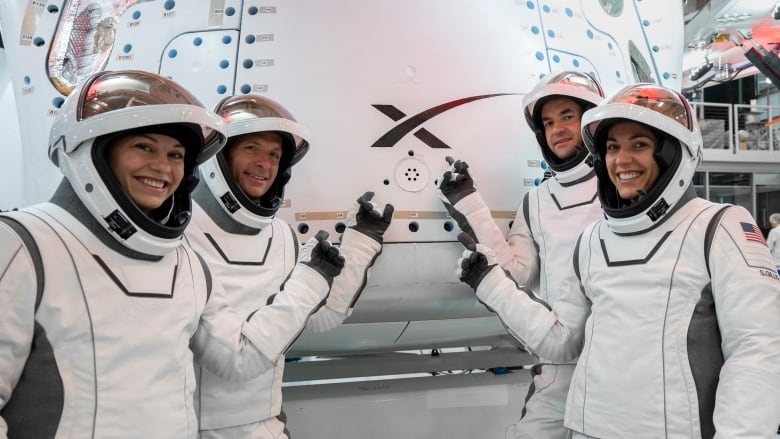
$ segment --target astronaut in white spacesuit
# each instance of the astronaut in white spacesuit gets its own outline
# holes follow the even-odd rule
[[[55,117],[50,136],[49,155],[65,177],[50,201],[0,216],[0,376],[0,437],[69,438],[197,438],[198,426],[193,404],[195,388],[194,358],[224,377],[246,380],[274,367],[276,359],[265,355],[269,341],[250,312],[233,310],[226,305],[224,290],[203,261],[181,238],[191,218],[191,192],[196,182],[196,167],[223,147],[227,134],[223,119],[203,107],[190,93],[169,79],[139,70],[95,73],[69,95]],[[323,301],[345,261],[322,234],[306,243],[286,286],[314,304]]]
[[[518,287],[498,265],[495,251],[460,234],[467,248],[458,263],[458,276],[474,288],[480,301],[497,313],[510,332],[542,358],[566,361],[579,357],[568,395],[565,422],[575,438],[649,437],[658,438],[699,438],[774,437],[780,413],[780,284],[767,249],[750,214],[743,207],[716,204],[697,197],[691,181],[701,157],[702,139],[693,110],[681,94],[650,83],[626,87],[583,116],[583,137],[594,158],[599,194],[606,218],[587,227],[578,241],[571,270],[560,266],[560,276],[572,274],[552,309],[529,290]]]
[[[227,146],[200,168],[202,178],[193,195],[196,202],[193,220],[185,235],[189,243],[203,256],[211,270],[224,286],[231,306],[242,312],[253,312],[254,320],[265,322],[262,329],[271,350],[260,349],[266,357],[276,359],[276,367],[249,381],[233,381],[221,378],[205,369],[199,370],[196,398],[202,439],[246,438],[287,438],[282,402],[282,383],[285,354],[312,317],[310,327],[319,331],[332,329],[347,317],[366,279],[368,269],[381,251],[384,232],[390,224],[393,208],[389,203],[381,213],[372,201],[372,192],[359,197],[349,216],[341,241],[340,252],[348,260],[341,274],[335,279],[325,305],[301,299],[299,291],[280,290],[294,267],[299,247],[296,234],[289,225],[275,214],[283,202],[284,189],[291,176],[291,168],[309,151],[308,132],[283,106],[267,97],[243,95],[226,98],[216,105],[215,112],[224,117],[229,129]]]
[[[604,217],[597,195],[597,182],[590,154],[582,142],[580,123],[583,112],[599,104],[604,95],[600,85],[589,75],[576,71],[562,71],[543,78],[524,98],[525,116],[528,125],[535,133],[543,156],[554,175],[526,194],[516,215],[507,239],[495,224],[488,208],[475,188],[464,162],[451,161],[451,168],[440,178],[439,185],[446,206],[463,230],[472,230],[478,241],[496,251],[500,266],[509,271],[518,284],[529,286],[548,304],[554,304],[562,290],[559,268],[570,264],[574,244],[585,226]],[[563,425],[566,397],[575,362],[560,364],[542,358],[531,370],[533,379],[520,420],[515,426],[515,438],[565,439],[571,434]]]
[[[770,229],[767,236],[767,243],[774,261],[778,274],[780,274],[780,213],[774,213],[770,215],[769,220],[771,228]]]

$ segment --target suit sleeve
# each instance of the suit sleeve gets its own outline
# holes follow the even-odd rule
[[[214,279],[212,292],[201,317],[199,327],[190,342],[197,361],[212,372],[223,378],[235,381],[250,379],[274,367],[281,357],[298,337],[310,315],[321,305],[329,290],[328,282],[311,267],[298,263],[284,286],[284,291],[275,295],[271,303],[256,310],[247,316],[241,315],[227,303],[224,290],[218,280]]]
[[[367,282],[369,270],[381,251],[381,244],[375,240],[354,229],[347,227],[341,239],[340,251],[345,259],[345,266],[342,271],[334,280],[325,305],[309,318],[308,327],[317,332],[325,332],[333,329],[343,322],[352,312],[354,305]]]
[[[540,270],[539,247],[534,238],[531,230],[531,226],[528,221],[531,217],[530,195],[527,193],[524,197],[522,205],[518,210],[508,236],[508,245],[511,250],[512,259],[505,264],[504,268],[508,270],[513,277],[519,284],[534,287],[538,285]]]
[[[202,313],[198,327],[190,342],[190,347],[194,354],[194,358],[199,364],[220,377],[234,381],[245,381],[255,377],[266,371],[275,367],[274,361],[266,356],[241,333],[247,316],[241,315],[226,302],[224,290],[218,280],[214,279],[211,294]]]
[[[499,267],[494,267],[479,284],[476,292],[480,301],[497,314],[509,333],[526,347],[531,352],[542,358],[561,363],[575,360],[581,352],[586,320],[590,313],[590,303],[583,291],[572,265],[570,270],[562,270],[567,278],[562,284],[565,290],[552,307],[534,294],[532,290],[526,287],[520,287]]]
[[[749,231],[755,222],[746,209],[736,206],[727,211],[715,233],[709,255],[713,295],[721,335],[724,361],[717,388],[714,417],[717,438],[752,437],[774,437],[780,420],[780,328],[780,283],[766,245]]]
[[[498,258],[499,265],[509,272],[519,285],[534,286],[538,278],[539,270],[538,249],[534,241],[524,215],[522,207],[517,211],[508,241],[493,219],[489,209],[477,191],[461,199],[454,207],[458,211],[464,216],[474,231],[478,242],[494,250]],[[527,195],[523,204],[527,204]]]
[[[34,328],[34,318],[36,294],[36,282],[34,265],[28,252],[19,236],[5,224],[0,221],[0,411],[6,406],[21,375],[30,352]],[[7,437],[7,424],[0,416],[0,438]]]

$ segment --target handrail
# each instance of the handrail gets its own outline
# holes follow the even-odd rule
[[[697,102],[692,102],[701,129],[704,142],[704,149],[703,153],[705,161],[711,160],[762,161],[780,162],[780,123],[780,106]]]

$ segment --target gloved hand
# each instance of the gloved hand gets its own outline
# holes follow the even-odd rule
[[[345,264],[345,259],[340,254],[339,250],[335,247],[327,240],[328,236],[327,232],[320,230],[316,235],[308,240],[302,248],[299,259],[299,263],[306,265],[312,268],[325,278],[329,286],[332,285],[333,278],[339,275]]]
[[[458,235],[458,240],[463,244],[466,249],[459,260],[457,265],[456,274],[461,281],[469,285],[476,291],[480,283],[489,272],[494,269],[499,269],[496,255],[494,251],[489,248],[474,241],[471,236],[463,232]]]
[[[473,181],[468,171],[468,165],[465,161],[456,160],[449,156],[444,158],[451,167],[441,175],[437,181],[437,187],[439,190],[443,205],[451,217],[455,220],[462,231],[467,233],[476,241],[476,235],[468,221],[464,215],[453,207],[459,201],[470,194],[476,192]]]
[[[347,226],[375,240],[381,245],[383,242],[383,236],[390,224],[394,210],[394,206],[390,204],[386,204],[382,212],[378,211],[378,205],[370,200],[374,197],[374,193],[369,191],[365,193],[357,199],[353,208],[349,213],[347,219]]]
[[[449,156],[444,158],[451,167],[442,174],[438,180],[438,187],[446,202],[453,206],[459,201],[472,193],[476,192],[473,180],[468,170],[468,165],[465,161],[457,160]]]

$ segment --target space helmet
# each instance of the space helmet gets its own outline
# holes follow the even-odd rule
[[[678,92],[656,84],[642,83],[625,87],[606,99],[603,103],[585,113],[582,120],[582,131],[584,142],[594,158],[594,166],[598,179],[598,193],[609,227],[616,232],[625,234],[638,233],[651,229],[679,202],[689,187],[702,156],[702,136],[694,113],[687,99]],[[614,185],[610,180],[605,163],[606,139],[610,126],[619,121],[632,121],[641,123],[649,127],[657,139],[656,147],[653,156],[659,167],[659,178],[648,192],[640,194],[635,202],[628,202],[620,198]]]
[[[573,156],[563,160],[559,159],[550,148],[547,142],[541,118],[541,111],[545,103],[554,98],[564,97],[573,99],[581,105],[583,112],[599,104],[604,97],[604,93],[598,81],[586,73],[577,71],[561,71],[547,76],[534,87],[523,99],[524,113],[527,124],[534,131],[543,156],[549,167],[555,173],[556,179],[562,183],[568,183],[579,180],[592,172],[592,165],[589,153],[584,146],[578,148]]]
[[[91,75],[66,98],[52,124],[49,140],[49,158],[60,170],[87,209],[109,234],[127,248],[148,255],[163,256],[177,247],[191,216],[191,192],[197,182],[196,167],[213,155],[223,146],[226,139],[226,128],[222,119],[207,109],[189,92],[173,81],[150,72],[131,70],[118,71],[104,71]],[[176,191],[159,208],[147,213],[138,207],[122,187],[109,166],[108,159],[110,146],[120,137],[139,133],[151,133],[164,134],[175,138],[185,146],[184,177]]]
[[[260,229],[269,224],[283,203],[285,186],[290,179],[292,166],[302,159],[309,149],[308,130],[296,121],[292,114],[281,105],[270,98],[254,95],[238,95],[225,98],[217,104],[214,111],[223,118],[227,125],[228,135],[227,146],[201,167],[201,174],[212,194],[226,213],[236,221],[248,227]],[[282,139],[282,154],[277,175],[269,190],[259,199],[253,199],[244,192],[232,174],[228,161],[227,154],[231,146],[244,135],[268,131],[279,133]]]

